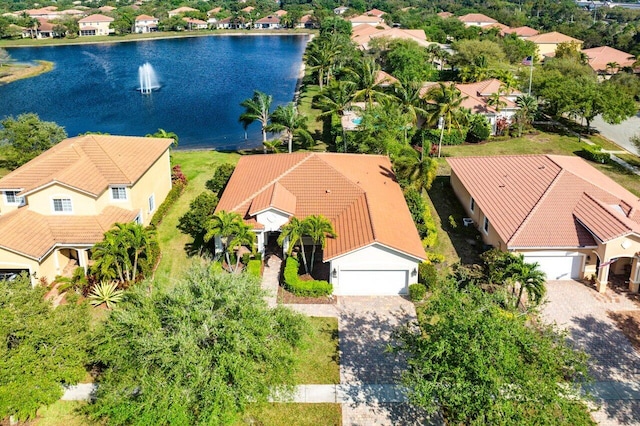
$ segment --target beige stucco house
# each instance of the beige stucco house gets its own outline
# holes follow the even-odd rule
[[[447,160],[451,167],[451,184],[469,218],[466,222],[477,227],[485,243],[503,250],[522,253],[528,262],[537,262],[550,280],[562,280],[595,278],[598,291],[604,292],[610,280],[629,285],[630,291],[637,292],[640,279],[640,199],[577,156],[538,155],[453,158]]]
[[[79,27],[79,36],[102,36],[111,34],[116,31],[110,27],[111,22],[113,22],[114,18],[99,14],[94,14],[81,19],[78,21]]]
[[[91,249],[115,223],[136,221],[145,225],[149,223],[156,209],[164,200],[171,187],[171,174],[169,156],[170,139],[98,135],[86,135],[64,140],[46,152],[0,179],[0,274],[27,271],[35,284],[42,276],[50,282],[58,275],[71,272],[77,266],[87,268]]]
[[[328,273],[336,295],[382,295],[407,294],[409,284],[417,282],[417,265],[425,259],[425,252],[401,190],[395,179],[390,161],[387,156],[328,153],[294,153],[244,156],[240,159],[217,207],[217,211],[232,211],[240,214],[257,235],[257,248],[260,252],[277,240],[281,229],[294,216],[301,220],[310,215],[323,215],[332,222],[337,238],[327,238],[326,246],[319,255]],[[218,240],[216,249],[222,249]],[[310,245],[311,241],[305,241],[305,245]]]
[[[538,59],[542,59],[546,56],[553,56],[556,50],[561,43],[576,43],[581,50],[583,41],[574,38],[558,32],[550,32],[548,33],[539,34],[528,37],[527,40],[533,42],[537,47]]]

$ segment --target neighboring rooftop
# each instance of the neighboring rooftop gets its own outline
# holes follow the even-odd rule
[[[234,211],[240,213],[248,223],[260,229],[253,216],[259,212],[271,208],[291,214],[301,219],[314,214],[322,214],[332,222],[338,237],[328,239],[323,255],[325,261],[377,242],[413,257],[424,258],[424,251],[400,188],[395,179],[389,159],[385,156],[329,153],[294,153],[245,156],[241,158],[221,198],[216,210]]]
[[[13,189],[22,189],[22,195],[55,182],[97,196],[103,192],[111,185],[132,185],[148,170],[169,147],[174,140],[171,139],[103,135],[85,135],[64,140],[39,156],[0,179],[0,190]]]
[[[498,23],[498,21],[492,18],[480,13],[470,13],[457,18],[463,23],[471,25],[485,23],[485,24],[494,23]]]
[[[472,196],[479,207],[486,215],[501,239],[507,243],[508,248],[567,248],[596,246],[594,237],[604,242],[631,233],[640,234],[640,199],[577,156],[540,155],[447,158],[452,170]],[[478,172],[482,170],[482,179],[478,178]]]
[[[513,28],[508,28],[503,30],[503,34],[514,34],[519,37],[526,38],[540,34],[539,33],[539,31],[527,26],[523,26],[519,27]]]
[[[527,38],[527,40],[537,44],[555,44],[571,42],[576,42],[582,44],[583,41],[574,38],[558,32],[553,32],[538,34]]]
[[[628,53],[606,46],[602,46],[589,49],[583,49],[582,53],[586,54],[589,59],[588,62],[591,67],[597,72],[607,72],[612,71],[611,68],[615,68],[618,69],[628,67],[632,67],[636,60],[634,56]]]
[[[88,16],[79,20],[78,22],[81,23],[85,23],[104,22],[110,22],[114,21],[114,18],[99,14],[94,14],[89,16]],[[82,28],[85,29],[87,28]]]

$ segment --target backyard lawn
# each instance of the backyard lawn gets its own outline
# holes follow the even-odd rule
[[[191,237],[180,232],[177,228],[178,220],[189,208],[190,202],[198,195],[205,190],[205,182],[211,178],[216,168],[221,164],[226,162],[235,163],[239,160],[239,155],[235,153],[224,153],[213,151],[173,151],[171,155],[172,165],[180,164],[183,172],[187,177],[189,182],[183,194],[169,211],[157,229],[158,238],[162,254],[160,264],[155,274],[155,285],[170,289],[183,274],[198,258],[188,256],[186,249],[191,241]]]

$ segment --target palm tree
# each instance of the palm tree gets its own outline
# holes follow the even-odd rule
[[[151,244],[156,234],[154,230],[144,227],[138,223],[130,222],[132,223],[120,224],[116,224],[116,228],[115,231],[123,237],[129,247],[129,251],[133,251],[133,256],[132,279],[135,280],[138,274],[138,262],[141,254],[147,250]]]
[[[533,121],[535,113],[538,108],[538,104],[536,99],[532,96],[526,95],[521,95],[516,100],[516,104],[519,108],[516,114],[516,119],[518,123],[519,133],[519,137],[521,136],[523,127],[528,127]]]
[[[173,147],[177,147],[179,138],[177,134],[173,132],[168,132],[165,130],[161,128],[160,128],[154,133],[145,135],[145,137],[161,138],[168,139],[173,139],[174,142],[172,144]]]
[[[357,63],[357,68],[353,74],[358,89],[354,94],[353,101],[362,100],[366,101],[369,107],[377,100],[389,97],[384,92],[382,87],[378,83],[377,78],[380,68],[373,57],[365,57]]]
[[[462,102],[468,98],[462,96],[460,90],[457,89],[453,83],[447,84],[439,82],[437,86],[432,87],[426,94],[426,99],[429,103],[428,108],[429,113],[427,116],[428,123],[433,126],[442,118],[442,122],[440,140],[438,152],[438,158],[440,156],[442,140],[445,128],[449,134],[454,126],[460,129],[461,125],[458,112],[461,107]]]
[[[255,121],[259,121],[261,125],[261,129],[263,138],[264,151],[266,154],[266,147],[264,144],[267,140],[266,135],[266,128],[268,125],[270,117],[270,111],[272,99],[272,96],[255,90],[252,98],[244,100],[240,105],[245,108],[245,112],[240,115],[239,120],[243,125],[245,132],[248,126]]]
[[[264,143],[264,144],[268,151],[275,153],[280,153],[281,151],[280,146],[282,145],[283,141],[280,139],[274,139]]]
[[[325,248],[327,235],[334,239],[337,236],[329,219],[321,215],[311,215],[304,219],[303,223],[306,234],[310,236],[314,244],[312,249],[311,262],[311,272],[313,271],[316,249],[317,245],[321,245],[323,249]]]
[[[421,93],[422,85],[418,82],[402,82],[395,87],[395,96],[400,103],[402,112],[407,114],[411,119],[413,125],[417,127],[419,116],[427,116],[426,105]]]
[[[305,62],[311,71],[317,72],[318,78],[318,84],[321,91],[323,88],[324,82],[330,80],[331,70],[338,53],[335,50],[331,43],[327,42],[326,39],[317,39],[316,41],[311,43],[304,54],[304,58]]]
[[[267,126],[267,130],[271,132],[276,131],[281,131],[285,133],[288,144],[288,152],[291,153],[294,135],[306,139],[307,140],[312,139],[306,128],[307,117],[299,113],[294,103],[290,103],[285,106],[278,106],[271,116],[271,124]]]
[[[306,228],[304,222],[295,217],[291,217],[288,223],[281,228],[281,233],[277,241],[280,246],[283,246],[285,240],[288,240],[287,255],[291,255],[294,246],[299,243],[300,244],[304,267],[307,274],[309,273],[304,246],[303,238],[306,233]]]
[[[222,210],[215,214],[214,214],[207,224],[207,231],[204,237],[204,241],[207,242],[216,237],[220,238],[222,244],[222,248],[228,265],[231,271],[231,263],[229,253],[229,244],[238,231],[240,231],[243,225],[245,225],[240,214],[233,212],[229,212]]]
[[[333,116],[334,113],[339,116],[343,116],[345,111],[349,109],[355,94],[355,90],[356,86],[354,82],[342,80],[343,81],[332,81],[318,96],[315,100],[313,106],[323,111],[318,118],[323,118]]]
[[[545,273],[540,270],[538,262],[530,263],[526,263],[522,254],[518,255],[518,261],[509,266],[509,271],[510,279],[514,282],[519,284],[519,292],[515,304],[516,308],[520,305],[523,293],[526,292],[529,301],[536,305],[540,303],[546,292],[545,284],[546,280]]]
[[[254,243],[256,239],[256,234],[252,230],[250,226],[242,222],[239,226],[229,244],[230,250],[235,250],[235,247],[250,245],[252,253],[254,250]],[[239,266],[240,256],[236,255],[236,265],[234,270],[237,271]]]
[[[488,98],[487,100],[487,104],[492,107],[499,113],[503,107],[504,107],[508,104],[502,100],[502,95],[501,91],[496,91],[498,92],[491,93]]]
[[[613,74],[614,72],[615,69],[616,71],[619,67],[619,65],[618,63],[614,61],[615,62],[608,62],[606,65],[606,70],[607,74]]]
[[[420,156],[412,147],[409,151],[405,151],[394,163],[397,174],[400,179],[406,180],[420,192],[430,189],[432,183],[436,176],[438,165],[437,161],[429,157]]]

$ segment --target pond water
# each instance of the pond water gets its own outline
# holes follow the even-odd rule
[[[12,57],[20,62],[47,60],[55,63],[54,70],[46,74],[0,86],[0,118],[25,112],[35,112],[44,120],[53,121],[64,127],[70,137],[89,131],[138,136],[156,132],[159,128],[176,133],[179,137],[179,149],[234,149],[261,146],[260,123],[250,125],[246,140],[244,129],[237,119],[244,109],[238,104],[258,90],[274,96],[272,107],[292,101],[307,39],[305,35],[281,36],[219,36],[140,41],[123,43],[7,49]],[[158,78],[160,88],[147,95],[140,94],[138,68],[148,62]]]

